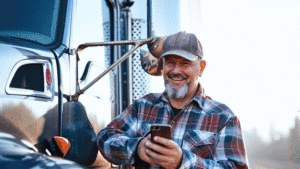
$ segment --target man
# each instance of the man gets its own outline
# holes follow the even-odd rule
[[[238,119],[227,106],[211,99],[205,95],[197,78],[201,77],[206,65],[206,61],[202,60],[203,54],[202,47],[199,41],[194,34],[184,32],[180,32],[175,34],[168,36],[164,42],[162,55],[159,59],[163,59],[163,76],[165,83],[165,92],[161,94],[149,94],[137,100],[116,118],[105,128],[98,135],[98,147],[104,157],[113,163],[122,164],[142,164],[144,168],[236,168],[247,168],[245,151],[240,124]],[[170,124],[172,127],[172,138],[171,140],[156,136],[154,140],[160,144],[151,143],[149,131],[152,124]]]

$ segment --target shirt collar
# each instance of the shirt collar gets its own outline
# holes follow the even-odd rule
[[[205,98],[204,90],[201,85],[199,81],[198,83],[198,90],[195,96],[194,97],[188,104],[192,102],[193,101],[194,101],[198,104],[201,109],[204,109],[204,96]],[[165,90],[160,97],[160,100],[165,101],[163,102],[169,103],[169,101],[166,95],[166,94]]]
[[[193,100],[197,103],[198,103],[199,106],[203,111],[204,107],[204,99],[205,95],[204,90],[201,85],[199,81],[198,86],[198,90],[196,94],[192,100]]]

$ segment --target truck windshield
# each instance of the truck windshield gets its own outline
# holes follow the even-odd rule
[[[7,1],[2,1],[0,9],[0,36],[21,39],[34,42],[41,44],[46,45],[53,43],[55,39],[57,33],[58,21],[58,15],[60,4],[60,0],[44,0],[46,1],[38,0],[11,0]]]

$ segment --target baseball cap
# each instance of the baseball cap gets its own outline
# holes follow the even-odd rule
[[[203,56],[203,51],[201,43],[193,33],[187,33],[184,31],[182,31],[175,34],[168,36],[164,42],[163,47],[163,51],[161,56],[159,59],[163,58],[164,56],[171,55],[175,55],[180,56],[186,59],[191,61],[195,61],[198,57],[202,58]]]

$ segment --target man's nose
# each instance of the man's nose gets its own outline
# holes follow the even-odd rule
[[[182,64],[176,63],[173,68],[173,73],[176,74],[177,73],[181,73],[182,72],[182,68],[184,68],[180,65]]]

